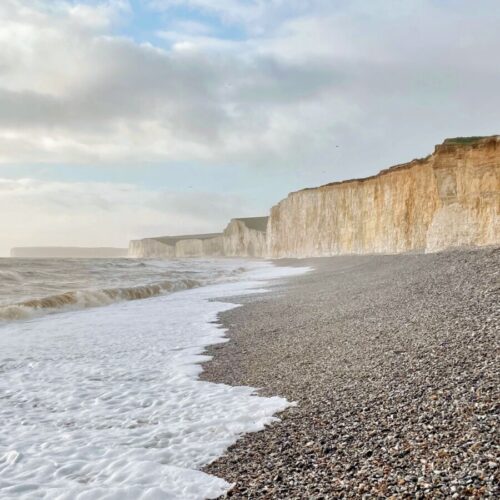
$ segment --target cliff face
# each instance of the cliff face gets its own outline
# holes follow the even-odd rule
[[[473,140],[449,140],[436,148],[434,153],[427,158],[391,168],[369,178],[342,182],[292,193],[272,209],[268,225],[267,252],[270,257],[296,257],[375,253],[395,253],[415,250],[436,251],[455,246],[500,244],[500,136]]]
[[[204,239],[183,239],[177,242],[175,248],[175,256],[180,258],[183,257],[218,257],[223,256],[223,245],[222,236],[215,236],[215,237]]]
[[[133,240],[129,242],[128,257],[137,258],[175,258],[175,247],[161,242],[153,238],[147,238],[140,240]]]
[[[223,233],[219,233],[200,235],[192,235],[169,237],[148,238],[141,240],[134,240],[130,242],[128,256],[138,258],[172,258],[195,257],[264,257],[266,250],[266,235],[267,217],[232,219]]]
[[[173,237],[168,237],[148,238],[140,240],[132,240],[129,245],[128,257],[137,258],[175,258],[190,257],[221,256],[223,252],[222,234],[208,234],[206,235],[192,235]]]
[[[272,209],[270,217],[261,217],[232,219],[223,233],[151,238],[130,242],[129,256],[166,258],[185,257],[300,257],[376,253],[395,253],[411,251],[424,251],[431,252],[459,246],[479,246],[500,243],[500,135],[483,138],[463,138],[451,139],[436,147],[434,153],[426,158],[417,160],[385,170],[372,177],[336,183],[292,193]]]
[[[264,257],[267,251],[266,232],[268,217],[254,217],[256,218],[238,219],[232,219],[224,231],[223,242],[225,256],[239,257]]]

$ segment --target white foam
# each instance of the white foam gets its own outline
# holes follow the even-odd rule
[[[219,312],[237,307],[233,304],[209,301],[215,297],[227,297],[261,290],[266,280],[305,271],[300,269],[276,268],[265,263],[256,265],[242,282],[205,287],[138,301],[114,304],[108,307],[60,314],[26,322],[8,324],[0,328],[0,496],[4,499],[145,499],[175,499],[214,498],[225,492],[230,485],[220,479],[197,470],[221,455],[242,433],[259,430],[274,419],[273,414],[286,408],[289,404],[282,398],[265,398],[257,396],[252,388],[229,386],[199,381],[200,363],[208,358],[202,354],[206,345],[225,342],[224,331],[214,323]]]

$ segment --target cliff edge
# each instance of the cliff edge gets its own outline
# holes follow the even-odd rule
[[[273,258],[323,256],[348,254],[391,253],[414,251],[432,252],[460,246],[480,246],[500,243],[500,136],[447,139],[443,144],[436,146],[433,155],[385,170],[369,178],[339,182],[295,192],[272,208],[267,230],[267,255]]]
[[[317,188],[308,188],[291,194],[271,209],[270,217],[236,218],[231,220],[222,233],[148,238],[129,242],[129,256],[166,258],[189,257],[266,257],[270,258],[327,256],[353,254],[396,253],[415,251],[433,252],[455,247],[495,245],[500,244],[500,135],[486,137],[463,137],[448,139],[435,147],[434,153],[425,158],[394,166],[370,177],[331,183]]]

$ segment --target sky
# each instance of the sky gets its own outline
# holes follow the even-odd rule
[[[16,246],[127,246],[129,239],[160,235],[221,231],[231,217],[266,215],[270,207],[292,191],[337,180],[371,175],[389,166],[427,155],[446,137],[495,134],[500,132],[500,29],[500,1],[494,0],[4,0],[0,1],[0,257]]]

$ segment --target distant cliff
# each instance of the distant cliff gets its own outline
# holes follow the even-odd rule
[[[224,231],[223,236],[223,247],[225,256],[258,257],[265,257],[267,250],[266,230],[267,230],[268,217],[254,217],[252,218],[238,218],[232,219]]]
[[[231,220],[223,233],[157,237],[130,241],[128,257],[145,258],[171,258],[194,257],[264,257],[267,249],[266,235],[267,217],[254,217],[252,218],[236,218]]]
[[[413,251],[437,251],[452,247],[495,244],[500,243],[500,135],[483,138],[464,138],[450,139],[435,148],[434,153],[426,158],[391,168],[369,178],[340,182],[292,193],[271,210],[267,234],[267,255],[272,258],[340,255],[345,254],[390,253]]]
[[[432,155],[384,170],[371,177],[333,183],[292,193],[271,209],[270,217],[233,218],[222,233],[153,238],[131,241],[128,256],[165,258],[188,257],[258,257],[279,258],[418,251],[432,252],[460,246],[480,246],[500,243],[500,136],[449,139],[436,147]]]
[[[118,258],[127,256],[127,248],[119,248],[99,247],[95,248],[85,247],[16,247],[11,249],[11,257],[24,258]]]
[[[175,258],[175,248],[170,245],[161,242],[154,238],[146,238],[139,240],[134,240],[130,241],[128,251],[128,257],[137,258],[158,258],[162,259]]]

